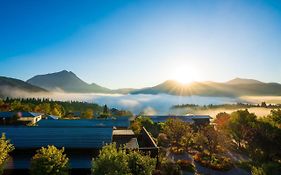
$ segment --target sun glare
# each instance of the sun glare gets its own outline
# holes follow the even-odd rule
[[[198,73],[196,73],[195,69],[189,66],[184,66],[180,65],[182,66],[176,66],[172,74],[172,79],[173,79],[181,83],[185,84],[190,83],[196,81],[198,81],[199,75],[198,77]]]

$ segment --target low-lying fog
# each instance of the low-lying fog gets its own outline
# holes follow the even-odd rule
[[[38,94],[18,93],[13,95],[24,97],[37,97],[41,98],[45,97],[50,98],[55,100],[68,101],[83,101],[92,103],[96,103],[102,105],[107,104],[108,106],[120,109],[130,110],[135,114],[139,114],[140,112],[144,112],[147,114],[177,114],[192,113],[197,114],[199,113],[204,114],[208,114],[212,116],[216,115],[219,112],[225,111],[226,112],[232,112],[221,109],[198,111],[193,111],[186,109],[179,110],[175,111],[170,109],[172,105],[185,104],[196,104],[200,105],[219,104],[231,104],[239,102],[252,103],[259,103],[262,101],[277,102],[281,102],[281,97],[243,97],[239,98],[223,97],[214,97],[192,96],[176,96],[163,94],[153,95],[133,95],[111,94],[102,94],[70,93],[56,92],[58,93],[47,94]],[[260,115],[268,114],[270,110],[260,111]]]

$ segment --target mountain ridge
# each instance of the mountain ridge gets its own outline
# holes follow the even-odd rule
[[[33,85],[41,87],[51,91],[56,91],[61,90],[65,92],[89,93],[93,92],[100,93],[109,93],[111,90],[107,88],[98,85],[94,83],[89,84],[80,79],[77,75],[70,71],[63,70],[63,71],[51,73],[47,74],[37,75],[25,81]]]
[[[229,96],[233,97],[249,95],[266,95],[281,96],[281,84],[277,83],[266,83],[253,79],[239,78],[235,78],[231,80],[224,82],[216,82],[210,81],[198,82],[194,82],[186,84],[183,84],[175,80],[167,80],[162,83],[158,84],[154,86],[137,89],[130,88],[112,89],[107,88],[94,83],[89,84],[79,78],[76,74],[71,71],[64,70],[62,71],[45,74],[37,75],[29,79],[25,82],[31,86],[41,88],[41,92],[43,90],[52,92],[55,91],[61,91],[69,93],[100,93],[117,94],[115,93],[124,94],[165,94],[183,96],[190,96],[194,95],[203,96]]]
[[[18,79],[8,77],[0,76],[0,97],[5,97],[9,96],[10,97],[17,96],[17,94],[22,93],[20,94],[27,93],[49,93],[47,90],[40,87],[35,86]]]
[[[260,81],[251,79],[246,79],[236,78],[224,83],[214,82],[210,81],[202,82],[194,82],[187,84],[182,84],[178,82],[172,80],[168,80],[162,83],[155,86],[144,88],[131,92],[131,94],[166,94],[184,96],[198,95],[199,96],[229,96],[233,97],[249,95],[270,95],[277,96],[275,95],[281,96],[281,84],[275,83],[264,83]]]

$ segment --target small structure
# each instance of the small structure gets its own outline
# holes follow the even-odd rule
[[[43,118],[47,120],[58,120],[60,117],[59,116],[49,115],[45,115]]]
[[[193,120],[195,125],[206,125],[210,124],[210,120],[213,118],[208,115],[201,115],[187,114],[186,116]]]
[[[211,117],[208,115],[198,115],[188,114],[186,115],[180,115],[182,116],[176,115],[166,115],[150,116],[146,116],[144,117],[149,117],[152,121],[156,123],[165,122],[169,119],[179,119],[183,121],[191,124],[200,125],[205,125],[210,123],[210,121]]]
[[[82,117],[82,113],[80,112],[70,112],[68,113],[67,113],[66,117],[69,118],[76,119],[80,119]]]
[[[136,136],[132,130],[113,130],[113,137],[112,141],[115,142],[116,142],[117,146],[121,146],[124,145],[126,149],[136,149],[140,151],[153,157],[158,157],[158,147],[157,145],[151,136],[145,128],[143,127],[140,134]]]
[[[116,143],[119,148],[119,146],[123,146],[124,145],[126,149],[138,149],[139,147],[138,143],[137,138],[132,130],[126,129],[128,130],[113,130],[113,142],[117,142]]]
[[[25,124],[23,125],[30,124],[34,124],[41,120],[42,119],[42,115],[41,113],[27,112],[0,112],[0,124],[5,125],[20,125]]]

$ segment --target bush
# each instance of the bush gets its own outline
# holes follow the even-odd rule
[[[251,170],[252,174],[253,175],[280,175],[281,169],[281,164],[279,163],[271,162],[267,162],[269,163],[265,163],[261,165],[254,166],[253,165]]]
[[[190,172],[194,173],[195,171],[195,166],[192,162],[191,160],[178,160],[177,163],[181,168],[181,170]]]
[[[126,151],[125,151],[121,149],[117,149],[115,143],[104,146],[100,152],[98,158],[92,160],[92,173],[95,175],[131,175],[128,165],[128,157],[123,155],[126,155]]]
[[[137,175],[151,175],[154,170],[155,170],[156,165],[156,161],[149,156],[146,156],[139,153],[140,152],[133,151],[128,154],[128,163],[129,169],[130,169],[132,174]]]
[[[185,149],[184,148],[180,148],[175,146],[170,148],[170,152],[174,154],[181,154],[185,153]]]
[[[179,165],[171,161],[167,160],[163,160],[161,163],[160,169],[161,173],[161,175],[180,175],[182,174],[181,169]]]
[[[202,152],[204,153],[198,153],[193,156],[193,157],[195,161],[200,163],[203,166],[216,170],[225,171],[231,169],[233,167],[232,163],[230,159],[226,157],[217,155],[215,154],[210,154],[206,153]]]
[[[4,133],[2,133],[2,137],[0,139],[0,175],[3,174],[4,168],[9,157],[9,153],[13,151],[14,150],[14,146],[11,144],[9,140],[7,140]]]
[[[155,159],[148,157],[150,156],[145,156],[140,153],[136,151],[129,152],[127,155],[126,150],[118,149],[116,148],[116,144],[114,143],[104,146],[100,152],[98,158],[94,159],[93,158],[92,167],[92,173],[95,175],[136,175],[134,174],[143,175],[151,175],[153,171],[155,168],[156,163]]]
[[[31,164],[31,170],[30,170],[32,175],[65,175],[69,174],[69,160],[64,153],[64,148],[60,149],[58,149],[54,146],[49,146],[46,148],[42,147],[41,149],[37,150],[37,153],[32,157]]]
[[[169,145],[169,141],[166,134],[162,133],[160,133],[157,138],[158,145],[164,147],[168,147]]]

